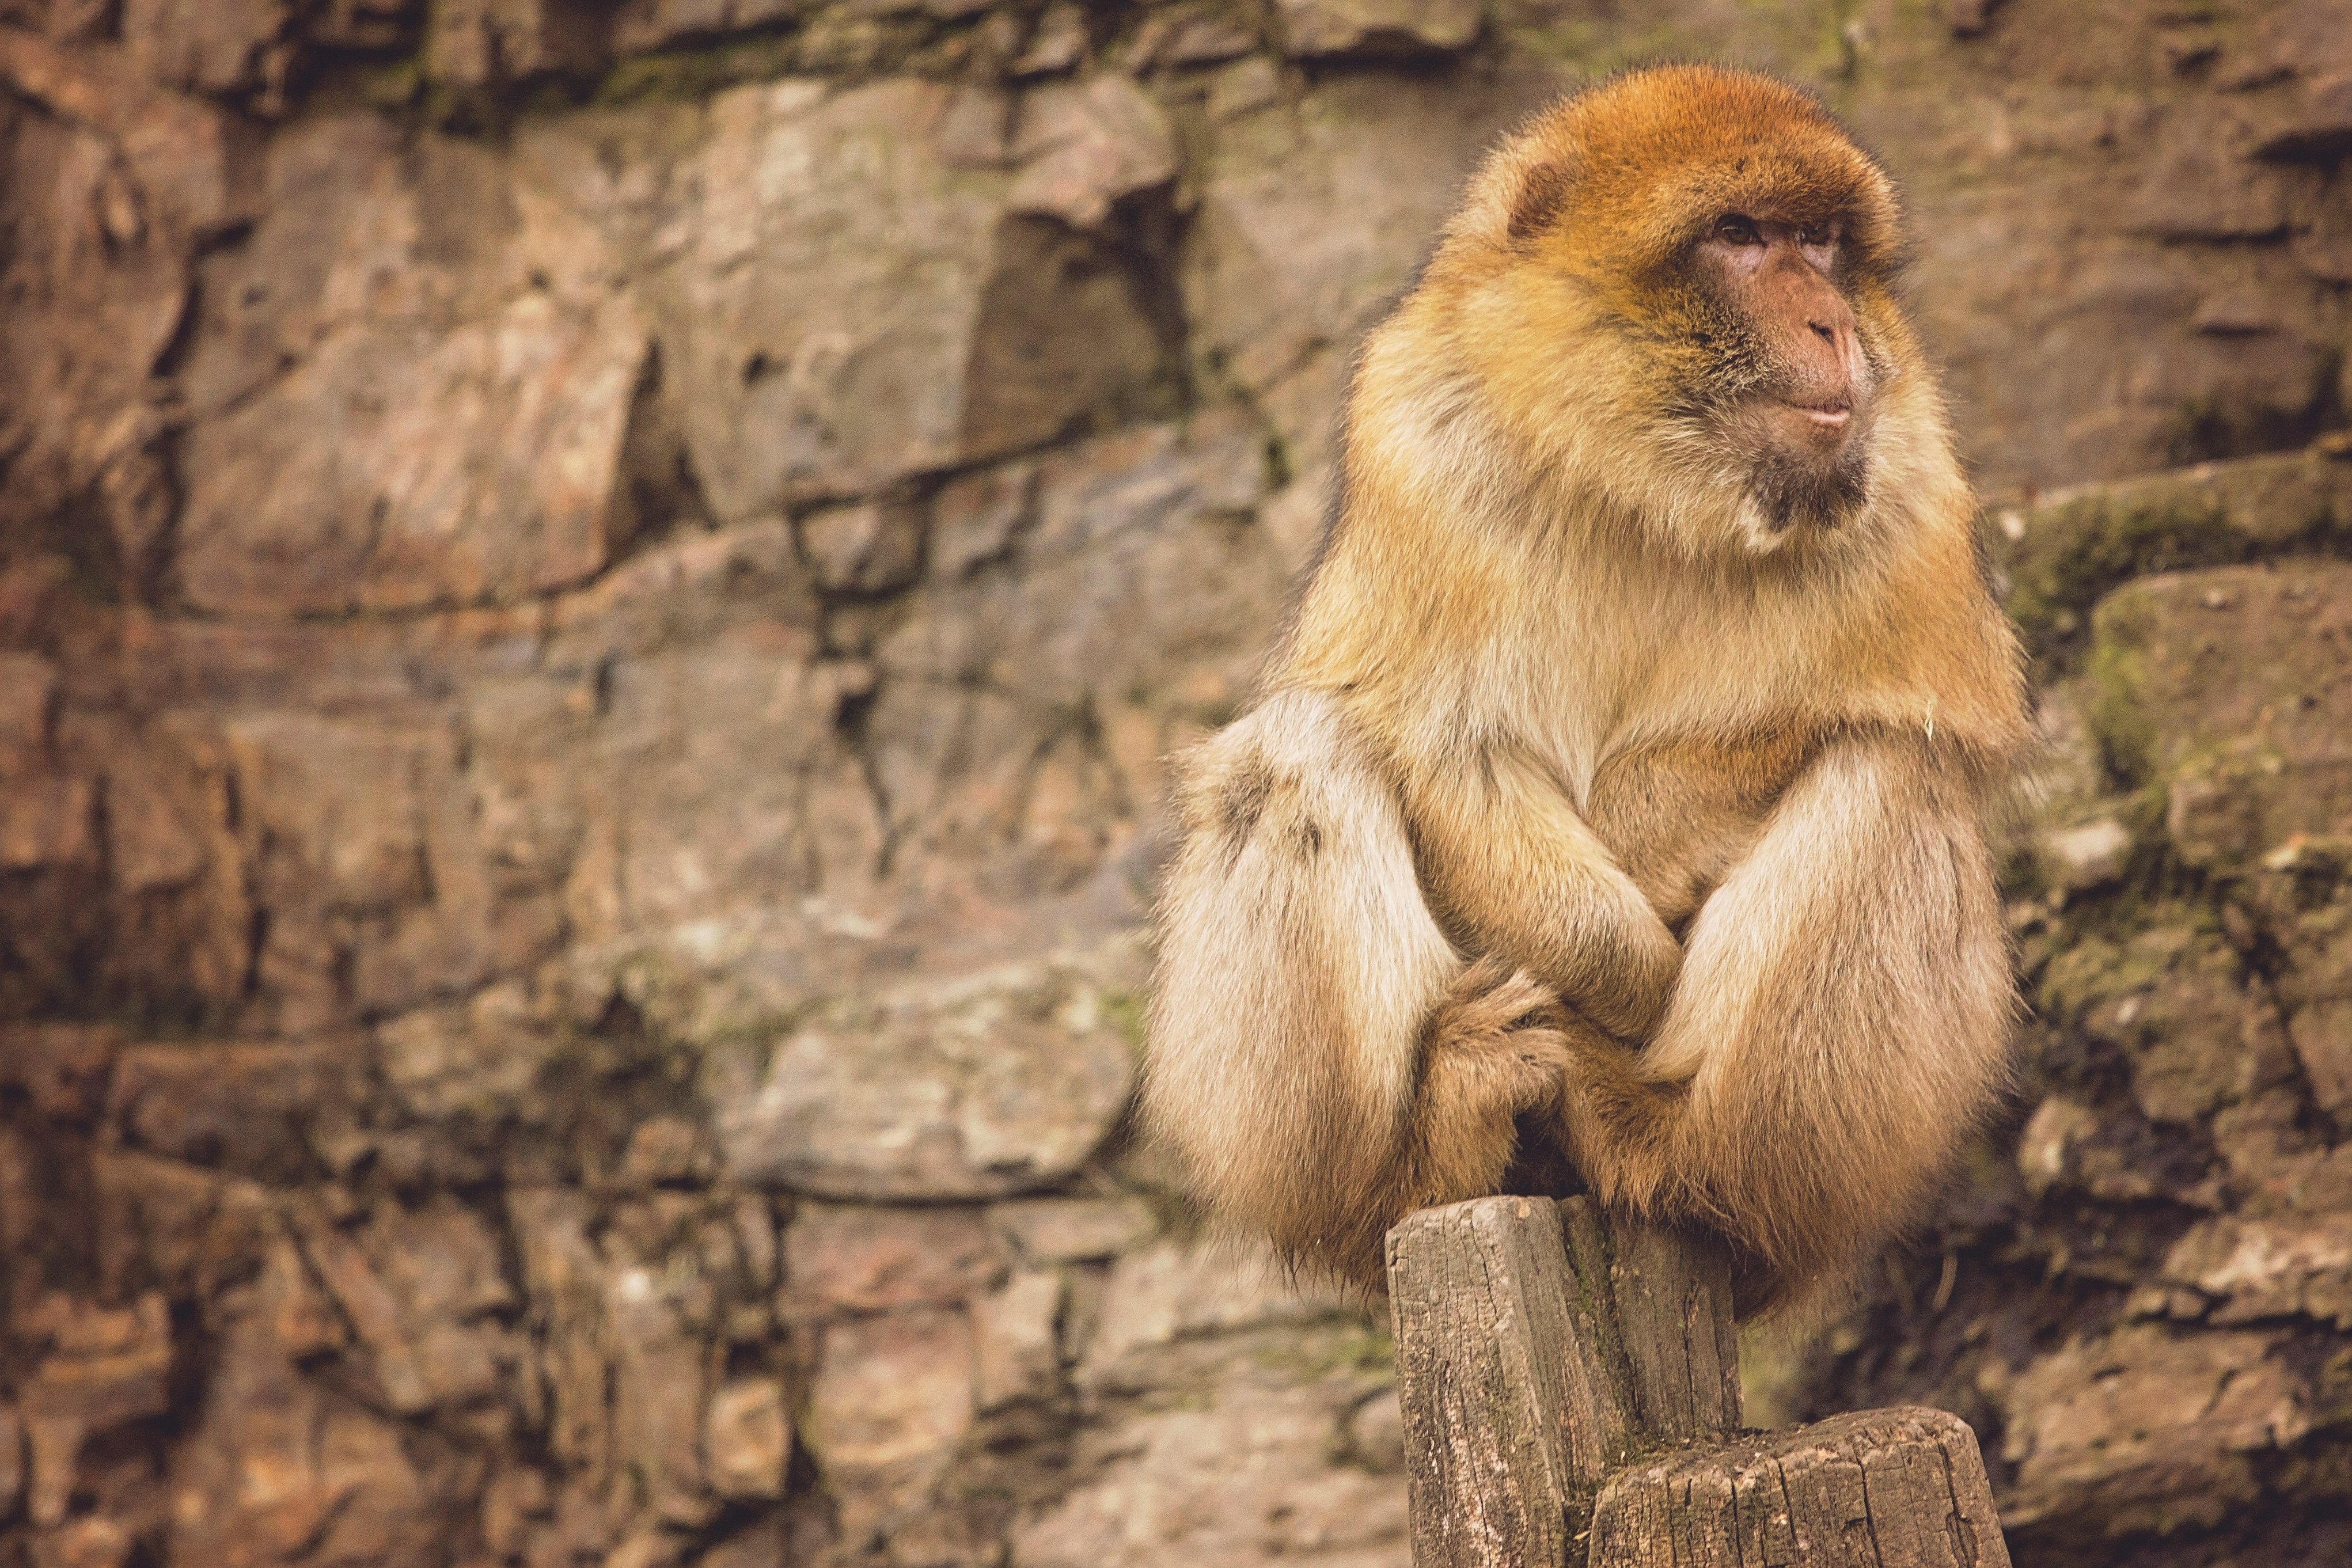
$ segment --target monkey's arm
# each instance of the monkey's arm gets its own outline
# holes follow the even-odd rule
[[[1421,869],[1434,904],[1462,928],[1473,946],[1524,968],[1591,1021],[1624,1040],[1644,1040],[1660,1019],[1684,960],[1681,946],[1554,780],[1534,761],[1508,747],[1493,745],[1439,764],[1403,768],[1403,804],[1419,846]]]
[[[1832,742],[1778,803],[1756,845],[1703,905],[1690,934],[1681,980],[1654,1043],[1642,1054],[1583,1051],[1569,1092],[1568,1130],[1575,1158],[1605,1198],[1665,1216],[1701,1218],[1725,1230],[1781,1280],[1843,1266],[1860,1248],[1902,1223],[1990,1099],[2002,1073],[2012,985],[1977,784],[1959,758],[1916,736],[1877,735]]]

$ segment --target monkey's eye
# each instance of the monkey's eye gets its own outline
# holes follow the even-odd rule
[[[1809,247],[1825,246],[1832,243],[1832,234],[1828,225],[1816,223],[1807,225],[1799,229],[1798,239],[1800,246]]]
[[[1716,237],[1727,244],[1741,246],[1758,246],[1763,244],[1761,233],[1754,221],[1744,214],[1724,214],[1717,221],[1715,227]]]

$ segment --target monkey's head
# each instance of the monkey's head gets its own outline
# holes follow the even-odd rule
[[[1948,450],[1935,394],[1891,291],[1902,239],[1892,183],[1813,98],[1769,76],[1706,67],[1667,67],[1621,75],[1538,116],[1489,157],[1407,312],[1433,309],[1495,421],[1520,442],[1528,466],[1605,495],[1686,550],[1778,551],[1800,540],[1825,545],[1893,482],[1887,454]]]

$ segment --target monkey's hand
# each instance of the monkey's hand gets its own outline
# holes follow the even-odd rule
[[[1518,1150],[1518,1121],[1554,1119],[1562,1103],[1571,1055],[1569,1032],[1573,1027],[1553,992],[1506,961],[1489,956],[1465,968],[1430,1014],[1423,1028],[1419,1080],[1411,1103],[1408,1134],[1384,1184],[1362,1210],[1363,1225],[1332,1258],[1336,1271],[1371,1292],[1384,1289],[1382,1239],[1388,1228],[1414,1210],[1499,1192]]]
[[[1482,950],[1507,958],[1595,1026],[1625,1042],[1646,1042],[1664,1015],[1682,968],[1683,947],[1555,781],[1528,758],[1509,747],[1495,747],[1441,767],[1408,771],[1403,794],[1433,904]]]

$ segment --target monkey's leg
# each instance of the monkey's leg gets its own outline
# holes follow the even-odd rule
[[[1638,1060],[1580,1051],[1564,1111],[1578,1165],[1606,1199],[1662,1217],[1700,1218],[1725,1231],[1773,1275],[1803,1278],[1835,1270],[1906,1220],[1990,1101],[2002,1073],[2011,994],[2006,944],[1973,784],[1957,759],[1937,757],[1914,738],[1885,737],[1844,740],[1824,753],[1778,804],[1755,848],[1706,901],[1692,927],[1682,979],[1654,1041]]]
[[[1530,1025],[1549,995],[1496,967],[1472,978],[1424,905],[1395,797],[1328,698],[1297,692],[1276,696],[1192,757],[1181,799],[1187,837],[1167,881],[1143,1103],[1150,1125],[1185,1157],[1197,1196],[1221,1216],[1266,1234],[1285,1255],[1377,1289],[1381,1234],[1412,1206],[1492,1191],[1513,1155],[1516,1114],[1556,1104],[1561,1058],[1556,1038]]]

